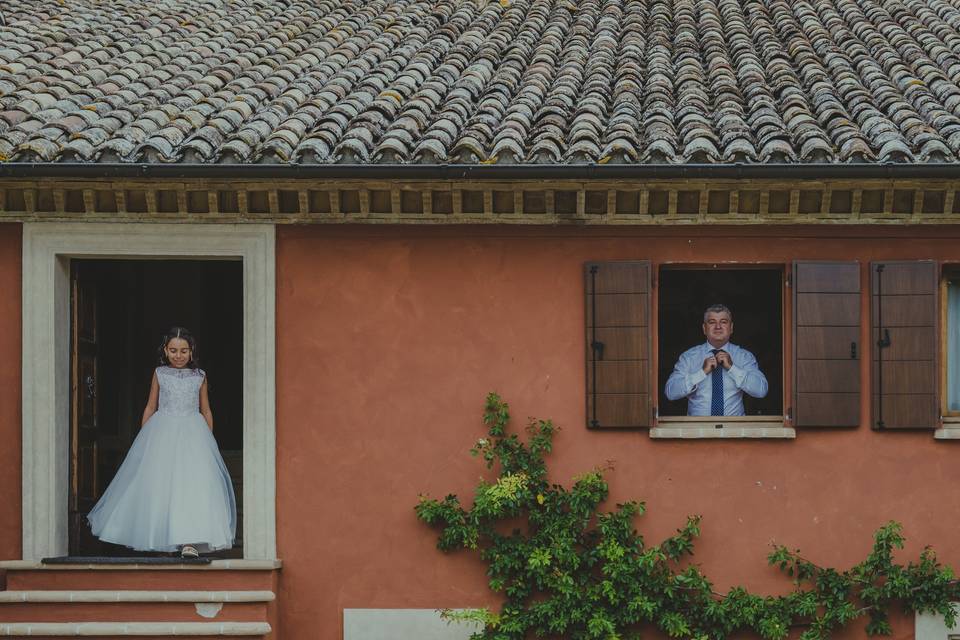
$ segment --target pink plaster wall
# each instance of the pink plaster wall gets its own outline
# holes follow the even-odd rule
[[[555,480],[566,483],[574,475],[613,459],[611,504],[633,498],[646,500],[649,510],[638,526],[652,543],[674,532],[688,514],[703,514],[703,533],[694,556],[721,591],[737,583],[759,592],[783,592],[790,583],[764,562],[772,541],[800,548],[811,560],[844,567],[865,556],[875,529],[892,518],[902,522],[910,542],[904,559],[931,543],[947,563],[960,567],[960,549],[955,544],[960,508],[958,444],[934,441],[931,432],[877,433],[868,428],[804,431],[793,441],[654,441],[644,432],[593,432],[584,428],[584,324],[582,270],[584,261],[630,259],[710,263],[726,261],[788,263],[796,259],[860,260],[932,258],[960,262],[957,229],[680,229],[599,230],[472,228],[338,228],[315,226],[278,229],[278,530],[282,572],[278,602],[285,638],[340,638],[342,608],[458,607],[497,604],[485,585],[484,566],[469,554],[444,555],[435,550],[435,534],[413,517],[418,494],[469,496],[484,467],[466,452],[484,432],[479,420],[486,392],[496,389],[509,401],[518,424],[529,416],[551,418],[562,427],[551,462]],[[896,638],[912,638],[912,619],[897,620]],[[846,637],[863,636],[860,627]]]

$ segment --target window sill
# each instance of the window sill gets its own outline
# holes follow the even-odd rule
[[[107,571],[128,570],[145,571],[170,570],[209,571],[213,570],[228,571],[270,571],[282,568],[282,562],[278,559],[259,560],[255,559],[219,559],[213,560],[208,564],[176,564],[154,565],[137,563],[132,558],[130,564],[101,563],[50,564],[29,560],[8,560],[0,561],[0,570],[22,571],[31,570],[61,571],[66,570],[102,570]]]
[[[658,439],[742,439],[751,438],[774,439],[794,439],[796,435],[794,428],[786,427],[782,416],[733,416],[715,418],[678,416],[658,418],[657,426],[650,430],[650,437]]]
[[[960,440],[960,416],[948,416],[943,418],[943,424],[941,428],[937,429],[934,433],[935,439],[942,440]]]

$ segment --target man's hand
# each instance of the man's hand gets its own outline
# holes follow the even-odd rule
[[[704,361],[703,365],[703,369],[704,373],[709,375],[718,365],[718,358],[713,355],[709,355]]]
[[[732,360],[730,355],[726,352],[722,350],[719,350],[715,357],[718,364],[722,366],[725,370],[729,370],[732,365]]]

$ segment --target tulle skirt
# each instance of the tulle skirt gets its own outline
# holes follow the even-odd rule
[[[176,551],[183,544],[204,545],[210,550],[230,548],[233,544],[236,528],[236,502],[230,478],[213,436],[201,414],[175,415],[157,412],[142,427],[112,482],[88,516],[92,532],[101,540],[139,550]]]

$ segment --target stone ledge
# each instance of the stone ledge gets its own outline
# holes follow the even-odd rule
[[[262,636],[271,632],[270,624],[263,622],[227,622],[221,623],[199,622],[146,622],[134,623],[112,622],[58,623],[37,623],[28,622],[0,624],[0,637],[23,636],[85,636],[108,637],[143,636]]]
[[[650,430],[650,437],[656,439],[795,439],[796,435],[795,429],[781,426],[777,427],[754,428],[736,427],[655,427]]]
[[[0,604],[18,603],[232,603],[269,602],[275,600],[275,594],[270,591],[182,591],[160,590],[148,591],[116,590],[41,590],[39,591],[0,591]]]
[[[940,440],[960,440],[960,423],[947,423],[945,422],[943,427],[935,430],[934,435],[935,439]]]
[[[731,439],[754,438],[792,439],[796,436],[794,428],[786,427],[783,416],[731,416],[711,417],[689,416],[668,416],[658,418],[657,426],[650,430],[650,437],[658,439]]]
[[[232,571],[252,570],[257,571],[276,570],[282,568],[282,560],[228,559],[230,560],[214,560],[208,564],[193,565],[189,564],[155,565],[133,563],[127,564],[102,564],[90,563],[68,564],[45,564],[41,562],[25,560],[10,560],[0,561],[0,570],[20,571],[41,570],[51,571],[74,570],[93,570],[120,571],[124,570],[155,571],[185,570],[190,571],[221,571],[225,570]]]

